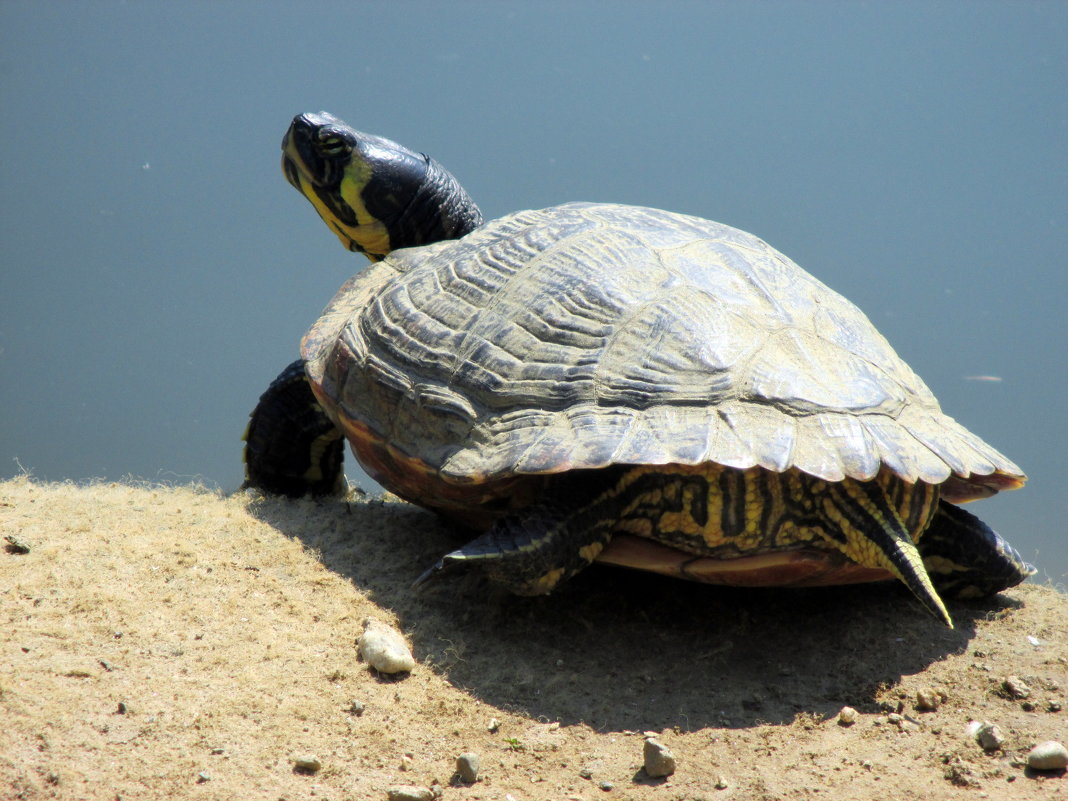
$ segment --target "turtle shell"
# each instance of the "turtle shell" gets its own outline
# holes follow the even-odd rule
[[[302,343],[309,379],[325,410],[346,433],[359,459],[373,476],[398,494],[424,505],[462,509],[521,493],[527,477],[620,464],[716,464],[783,471],[792,467],[827,480],[870,479],[884,466],[908,482],[942,484],[942,496],[959,503],[1023,484],[1018,466],[942,412],[936,398],[859,309],[754,235],[719,223],[659,210],[616,205],[577,203],[504,216],[459,240],[397,251],[345,283]]]

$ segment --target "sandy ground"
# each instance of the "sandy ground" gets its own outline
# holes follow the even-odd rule
[[[1030,772],[1021,759],[1037,741],[1068,739],[1068,596],[1052,588],[1028,585],[981,604],[950,604],[958,628],[943,629],[894,585],[803,591],[743,591],[712,588],[604,567],[591,569],[547,599],[505,597],[474,577],[446,577],[413,591],[413,578],[456,541],[456,534],[427,513],[397,501],[296,502],[183,488],[102,484],[85,487],[16,480],[0,484],[0,530],[19,542],[0,552],[0,606],[3,622],[0,662],[0,797],[15,799],[383,799],[395,785],[439,786],[443,799],[850,799],[1068,799],[1068,777]],[[371,615],[397,626],[411,643],[418,665],[402,679],[379,676],[358,660],[354,643]],[[678,760],[675,775],[654,781],[642,771],[643,733],[655,732]],[[986,754],[968,733],[969,721],[992,721],[1003,731],[1003,748]],[[480,755],[480,780],[470,785],[454,783],[455,759],[463,751]],[[946,699],[936,711],[919,712],[914,697],[926,688]],[[1011,674],[1031,688],[1027,698],[1011,697],[1001,684]],[[850,728],[836,722],[844,704],[860,712]],[[294,769],[303,754],[322,763],[315,773]]]

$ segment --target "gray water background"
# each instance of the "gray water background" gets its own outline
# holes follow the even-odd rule
[[[294,113],[321,110],[435,156],[460,178],[488,216],[579,199],[637,203],[705,216],[756,233],[859,305],[939,396],[945,410],[1019,462],[1032,476],[1028,487],[972,507],[1042,569],[1040,580],[1066,581],[1068,429],[1068,2],[596,3],[589,2],[375,3],[0,2],[0,161],[0,478],[30,471],[40,479],[139,478],[236,488],[242,479],[240,436],[249,410],[272,377],[297,354],[298,339],[341,282],[364,263],[342,249],[279,171],[279,140]]]

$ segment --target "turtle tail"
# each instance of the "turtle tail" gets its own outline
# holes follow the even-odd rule
[[[952,629],[953,622],[928,573],[923,560],[902,518],[889,499],[883,486],[877,481],[845,481],[828,485],[823,501],[823,511],[828,524],[824,529],[825,536],[850,559],[863,566],[887,569],[906,586],[928,611]]]
[[[342,467],[344,441],[341,433],[325,413],[312,391],[306,375],[303,360],[297,360],[288,366],[270,385],[251,414],[244,435],[245,481],[241,488],[256,488],[266,492],[296,498],[308,494],[317,495],[342,494],[346,488]]]

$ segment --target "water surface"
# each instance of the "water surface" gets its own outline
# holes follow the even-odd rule
[[[955,417],[1020,463],[1032,476],[1027,488],[972,507],[1058,583],[1065,580],[1068,293],[1068,5],[1061,3],[742,4],[472,3],[221,3],[0,3],[0,127],[4,143],[0,239],[0,477],[28,470],[45,479],[135,476],[181,482],[197,478],[229,490],[241,483],[240,436],[247,413],[266,384],[296,353],[298,339],[340,283],[363,264],[338,246],[306,203],[281,179],[279,140],[294,113],[322,109],[435,156],[462,180],[488,216],[572,200],[624,201],[696,214],[755,232],[862,307]]]

